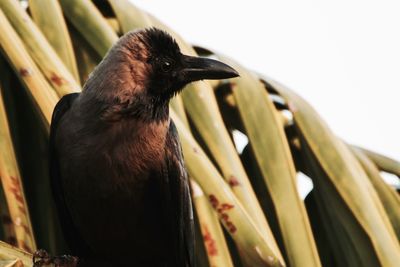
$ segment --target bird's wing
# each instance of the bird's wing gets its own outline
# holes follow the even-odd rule
[[[175,249],[176,253],[175,258],[178,262],[179,266],[190,267],[194,267],[194,244],[195,246],[193,213],[188,178],[184,165],[182,151],[177,131],[172,119],[169,126],[169,131],[167,136],[166,147],[167,168],[164,180],[168,181],[168,185],[166,189],[169,191],[166,197],[166,209],[168,213],[167,217],[171,220],[168,224],[171,230],[171,239],[175,241]]]
[[[89,254],[89,249],[80,235],[73,222],[65,201],[60,172],[58,157],[56,151],[56,145],[55,138],[59,124],[63,116],[67,113],[75,99],[79,96],[79,93],[67,94],[59,100],[53,112],[50,129],[49,152],[51,186],[56,207],[60,222],[66,241],[74,254],[81,256]]]

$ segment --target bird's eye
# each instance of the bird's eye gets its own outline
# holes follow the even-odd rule
[[[165,62],[162,62],[161,66],[161,70],[164,72],[167,72],[171,70],[172,66],[171,62],[167,61],[163,61]]]

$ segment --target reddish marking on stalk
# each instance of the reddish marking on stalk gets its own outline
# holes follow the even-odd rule
[[[21,225],[21,226],[25,231],[28,235],[29,234],[31,233],[29,227],[26,225]]]
[[[18,206],[19,211],[24,214],[26,214],[26,209],[25,208],[20,206],[19,208]]]
[[[203,227],[204,231],[204,235],[203,236],[204,240],[207,250],[207,251],[210,256],[214,256],[218,255],[218,251],[217,249],[215,240],[212,238],[211,234],[208,230],[207,226],[204,225]]]
[[[223,211],[224,210],[228,210],[234,208],[234,205],[227,203],[223,203],[222,206]]]
[[[13,187],[11,187],[10,190],[14,195],[16,199],[19,203],[22,203],[23,201],[23,199],[20,191],[19,188]]]
[[[220,213],[221,213],[226,210],[228,210],[234,208],[234,205],[226,203],[224,203],[216,210]]]
[[[32,73],[31,72],[29,69],[25,68],[21,68],[19,71],[20,74],[24,77],[28,76]]]
[[[20,247],[24,250],[28,252],[33,253],[33,252],[30,246],[29,247],[25,241],[21,241],[20,244],[21,244]]]
[[[194,153],[196,153],[197,155],[198,151],[197,148],[194,147],[193,149]]]
[[[25,204],[23,196],[21,190],[21,185],[19,179],[15,178],[17,177],[10,176],[11,184],[10,189],[9,187],[10,192],[12,192],[17,202],[18,209],[22,215],[21,217],[25,219],[24,214],[26,217],[27,213],[27,212],[25,208]],[[23,228],[28,235],[32,234],[28,226],[22,225]]]
[[[238,186],[240,185],[240,183],[235,176],[232,175],[228,180],[228,182],[231,187]]]
[[[229,221],[225,224],[227,224],[227,229],[228,227],[229,232],[233,233],[232,234],[236,232],[237,228],[236,227],[232,222]]]
[[[64,82],[65,84],[65,79],[59,76],[53,72],[51,75],[50,80],[58,86],[61,86]]]
[[[222,221],[223,220],[226,224],[226,226],[229,232],[233,234],[234,233],[235,233],[237,229],[235,225],[230,221],[229,216],[228,214],[223,211],[225,211],[234,208],[234,205],[227,203],[222,203],[221,205],[215,195],[211,194],[209,196],[209,200],[214,209],[217,211]]]
[[[218,199],[214,196],[216,195],[211,194],[210,196],[209,194],[209,200],[214,209],[218,209],[217,208],[219,204],[219,202]]]
[[[23,196],[21,192],[21,186],[19,181],[16,177],[10,176],[11,182],[11,186],[9,190],[12,192],[17,201],[19,205],[19,208],[24,208],[24,201]],[[19,210],[25,214],[25,208],[23,211]]]
[[[221,216],[222,220],[224,220],[226,222],[230,221],[229,220],[229,215],[225,213],[222,213]]]

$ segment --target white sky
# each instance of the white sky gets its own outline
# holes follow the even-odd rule
[[[210,0],[195,1],[159,0],[131,0],[137,5],[153,14],[179,33],[188,41],[223,53],[234,58],[249,68],[265,74],[292,88],[312,104],[336,134],[349,142],[383,153],[400,161],[400,74],[400,1],[379,0],[338,0],[334,1],[312,0],[273,1],[269,0],[258,1]]]

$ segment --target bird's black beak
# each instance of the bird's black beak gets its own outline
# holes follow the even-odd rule
[[[191,82],[206,79],[224,79],[231,78],[239,76],[238,72],[234,69],[226,64],[219,61],[207,58],[187,56],[183,54],[183,68],[182,72],[185,82]]]

